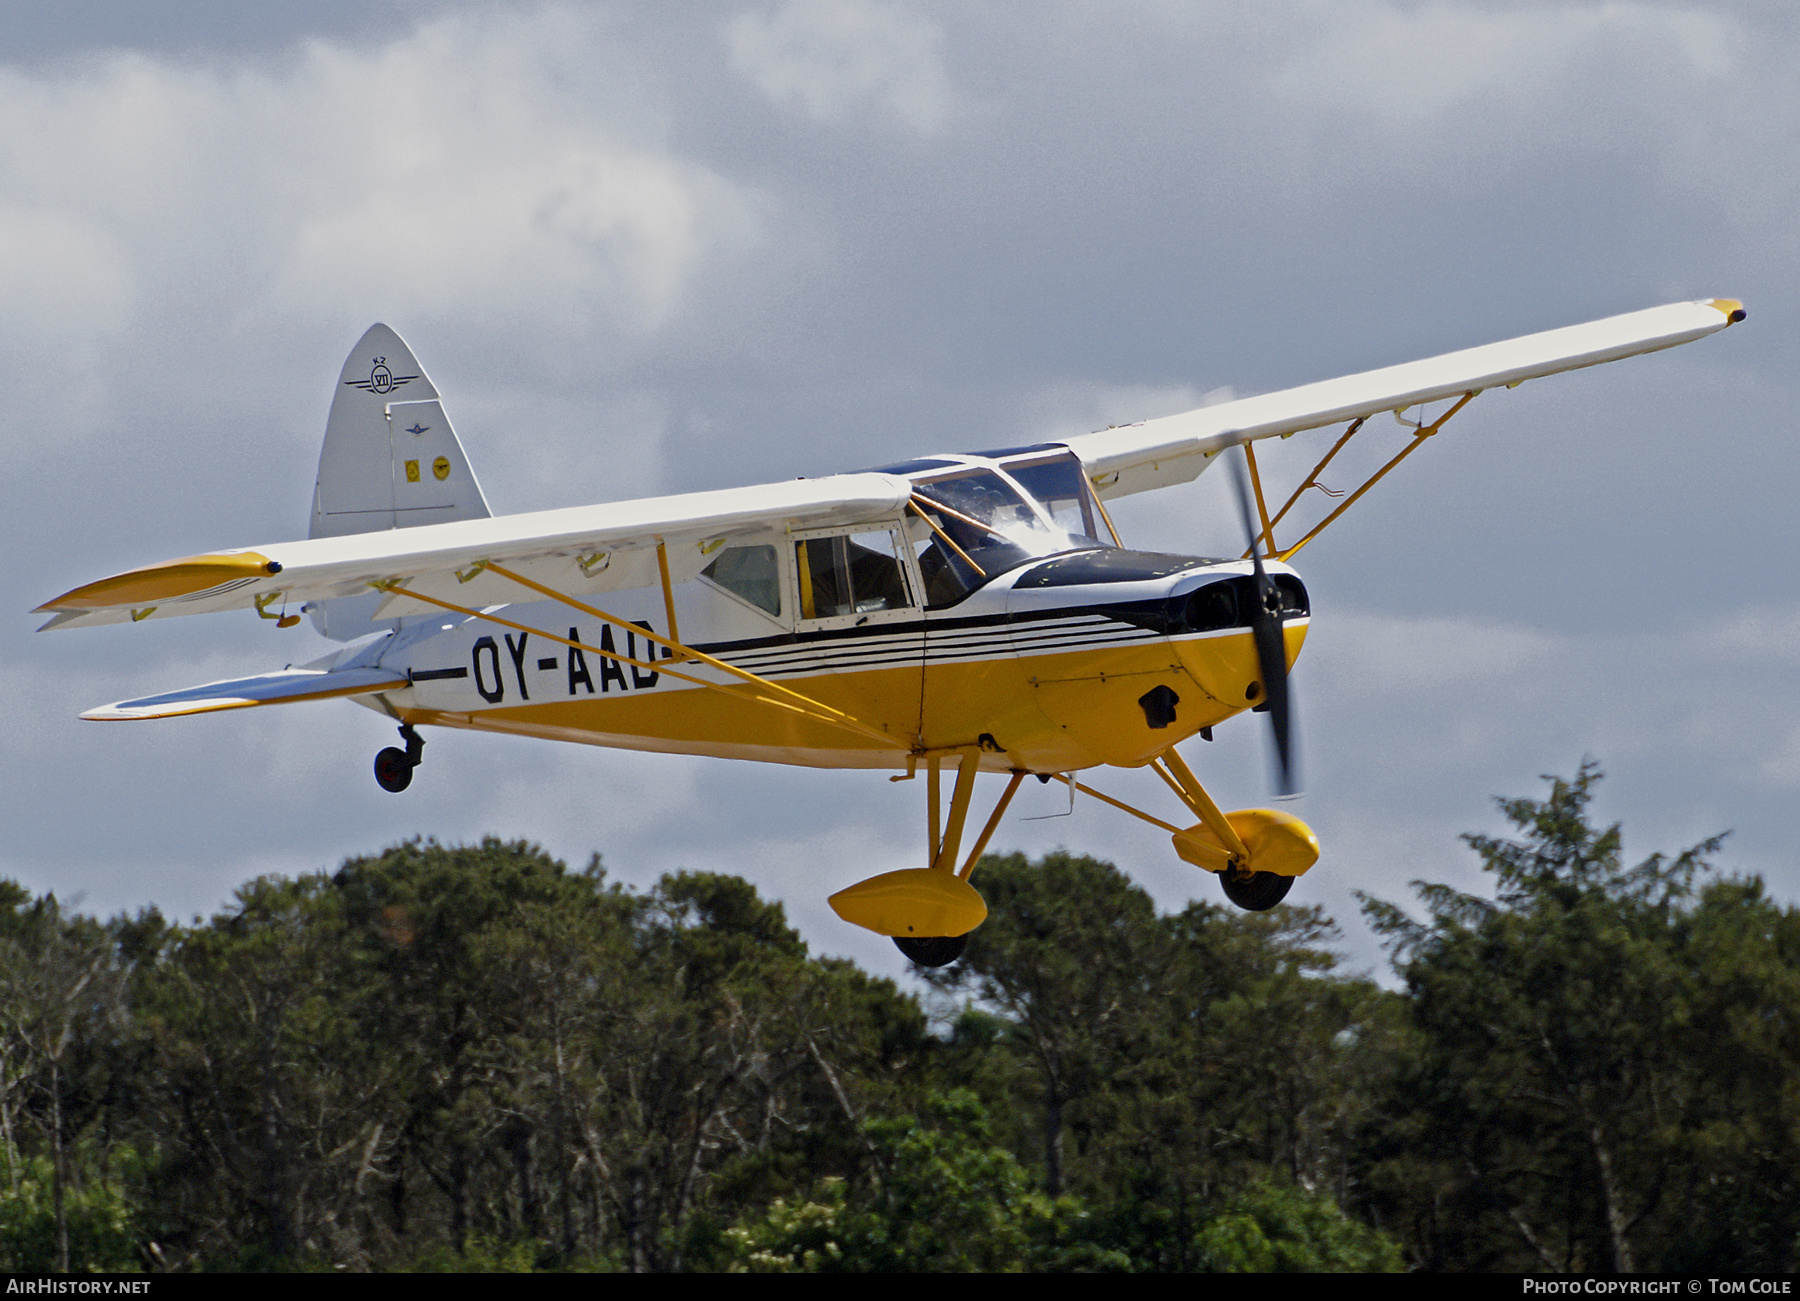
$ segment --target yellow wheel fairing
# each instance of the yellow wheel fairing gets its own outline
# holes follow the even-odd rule
[[[980,925],[987,915],[987,907],[975,888],[950,871],[926,869],[908,869],[888,872],[860,882],[830,896],[828,902],[841,919],[882,935],[894,937],[962,936]]]
[[[1303,875],[1320,857],[1320,845],[1310,827],[1296,816],[1277,810],[1247,809],[1228,812],[1225,818],[1251,855],[1245,870],[1291,877]],[[1211,872],[1223,871],[1229,864],[1230,854],[1219,837],[1201,823],[1171,837],[1177,854],[1188,862]]]

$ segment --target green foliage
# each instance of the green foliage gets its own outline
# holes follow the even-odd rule
[[[103,1180],[91,1180],[82,1186],[65,1190],[64,1201],[68,1241],[68,1268],[77,1272],[117,1272],[138,1269],[137,1236],[130,1207],[119,1186]],[[40,1156],[25,1163],[11,1187],[0,1187],[0,1271],[50,1271],[58,1268],[58,1243],[52,1162]]]
[[[991,912],[959,965],[923,974],[955,1012],[936,1035],[917,999],[839,959],[813,959],[777,904],[737,877],[680,872],[633,892],[521,842],[401,844],[323,875],[252,880],[209,922],[176,927],[152,910],[102,923],[0,882],[0,1265],[16,1268],[555,1270],[996,1271],[1019,1270],[1393,1270],[1402,1260],[1430,1269],[1791,1270],[1800,1216],[1800,911],[1768,900],[1760,882],[1712,875],[1717,841],[1627,866],[1618,829],[1590,824],[1591,764],[1540,801],[1504,801],[1517,838],[1470,837],[1493,881],[1492,898],[1421,884],[1422,918],[1366,900],[1406,979],[1403,993],[1336,974],[1330,919],[1291,905],[1256,915],[1201,902],[1166,916],[1113,865],[1073,854],[988,856],[975,871]]]
[[[1212,1272],[1247,1273],[1296,1272],[1398,1272],[1405,1267],[1400,1247],[1377,1231],[1350,1219],[1329,1199],[1268,1180],[1230,1197],[1220,1214],[1203,1227],[1194,1240],[1199,1268]]]
[[[1075,1199],[1052,1199],[1033,1191],[1034,1178],[1009,1152],[992,1144],[987,1114],[973,1094],[960,1091],[928,1098],[919,1115],[870,1121],[865,1127],[875,1161],[875,1176],[852,1193],[842,1179],[825,1180],[804,1201],[777,1200],[766,1212],[729,1231],[729,1269],[752,1272],[984,1272],[1078,1268],[1124,1268],[1128,1259],[1087,1240],[1085,1211]]]
[[[1375,1103],[1367,1064],[1392,1035],[1391,1000],[1368,982],[1332,978],[1331,923],[1315,910],[1286,907],[1255,915],[1196,902],[1176,916],[1158,916],[1150,898],[1110,864],[1082,856],[1054,853],[1034,863],[1019,855],[985,857],[974,875],[991,909],[960,964],[925,976],[941,989],[971,991],[988,1014],[972,1010],[957,1024],[950,1057],[1001,1113],[1018,1118],[1010,1139],[1033,1164],[1042,1163],[1047,1192],[1074,1192],[1095,1208],[1095,1238],[1146,1270],[1194,1269],[1193,1236],[1221,1199],[1277,1173],[1332,1189],[1345,1187],[1350,1135]],[[996,1069],[995,1055],[1004,1055],[1012,1069]]]

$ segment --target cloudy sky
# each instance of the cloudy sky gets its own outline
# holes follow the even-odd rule
[[[835,920],[823,896],[872,871],[922,863],[923,791],[864,773],[820,773],[441,733],[404,797],[379,791],[368,767],[392,726],[344,702],[130,725],[77,722],[92,704],[314,658],[327,644],[242,614],[37,636],[28,609],[83,580],[166,557],[303,536],[331,386],[350,344],[376,319],[405,335],[439,387],[495,510],[508,512],[853,469],[927,452],[1033,441],[1189,408],[1221,388],[1245,395],[1684,298],[1741,297],[1750,320],[1690,347],[1484,396],[1301,557],[1316,619],[1297,677],[1311,820],[1327,853],[1292,896],[1332,910],[1356,966],[1379,962],[1350,892],[1401,898],[1414,877],[1480,884],[1459,832],[1501,830],[1492,795],[1529,795],[1591,754],[1608,772],[1597,806],[1637,857],[1731,830],[1721,863],[1800,900],[1800,599],[1795,534],[1800,17],[1790,4],[1295,0],[994,4],[916,0],[764,0],[743,4],[13,2],[0,19],[0,423],[6,473],[4,820],[0,871],[104,913],[153,903],[182,918],[217,908],[253,873],[313,871],[406,837],[523,837],[642,885],[677,867],[739,871],[785,902],[814,945],[898,974],[892,948]],[[1085,851],[1117,860],[1169,906],[1218,892],[1154,831],[1112,812],[1031,786],[996,847]],[[1235,535],[1221,483],[1203,482],[1123,502],[1116,519],[1134,546],[1207,553]],[[1261,720],[1245,719],[1187,753],[1227,806],[1266,800]],[[1096,783],[1169,813],[1153,779],[1110,773]]]

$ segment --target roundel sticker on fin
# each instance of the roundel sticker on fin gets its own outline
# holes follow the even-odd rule
[[[395,375],[387,364],[386,356],[377,356],[373,360],[369,379],[345,381],[346,385],[379,395],[392,392],[419,378],[418,374],[408,375]]]
[[[446,480],[449,476],[451,471],[451,464],[448,458],[440,455],[433,461],[432,470],[436,479],[440,481]]]

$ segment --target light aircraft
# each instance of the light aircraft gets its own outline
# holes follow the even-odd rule
[[[901,770],[897,782],[924,774],[930,838],[926,866],[885,873],[842,889],[829,900],[841,918],[887,936],[924,966],[953,962],[987,910],[969,878],[1024,777],[1061,781],[1166,830],[1179,857],[1218,876],[1228,898],[1249,910],[1273,907],[1320,855],[1312,830],[1276,809],[1220,810],[1175,747],[1248,710],[1270,714],[1281,789],[1294,788],[1286,678],[1309,627],[1308,593],[1289,562],[1315,537],[1482,391],[1697,340],[1745,317],[1736,300],[1673,304],[1035,446],[930,456],[860,473],[494,518],[433,384],[399,335],[378,323],[351,350],[333,394],[306,540],[210,552],[116,573],[44,603],[48,630],[239,609],[290,628],[304,615],[342,648],[302,667],[117,702],[81,715],[94,720],[137,720],[345,696],[393,718],[403,743],[376,756],[375,779],[388,791],[404,791],[423,757],[422,725],[488,730],[598,745],[812,766]],[[1107,500],[1191,481],[1221,457],[1232,464],[1248,544],[1241,557],[1215,559],[1128,550],[1110,521]],[[1406,445],[1308,530],[1281,547],[1277,529],[1345,446],[1372,418],[1392,412],[1413,428]],[[1341,424],[1348,426],[1273,514],[1255,458],[1255,442]],[[1106,765],[1153,768],[1194,823],[1173,824],[1092,789],[1075,774]],[[966,857],[960,851],[979,771],[1009,778]],[[954,768],[946,815],[942,791],[945,766]],[[1425,403],[1449,406],[1427,422]]]

